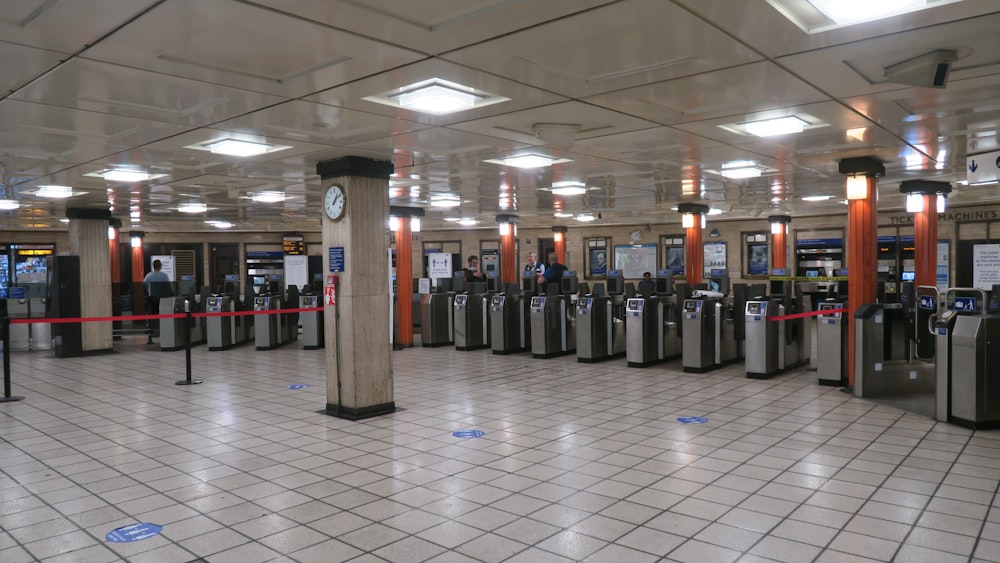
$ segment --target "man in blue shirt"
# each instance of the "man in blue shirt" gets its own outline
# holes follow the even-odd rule
[[[543,273],[539,274],[538,279],[538,283],[543,293],[545,293],[549,283],[554,283],[559,284],[564,272],[568,269],[565,265],[559,263],[557,254],[554,251],[548,254],[548,265]]]

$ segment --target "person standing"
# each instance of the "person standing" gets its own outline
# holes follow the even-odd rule
[[[465,282],[467,283],[476,282],[485,282],[486,278],[483,272],[479,270],[479,258],[475,255],[470,255],[467,260],[467,267],[463,269]]]
[[[152,261],[152,271],[146,274],[143,281],[146,292],[146,314],[159,314],[159,306],[160,298],[171,296],[170,285],[170,279],[168,275],[162,271],[162,262],[158,259]],[[147,343],[152,343],[153,335],[158,335],[159,329],[159,319],[151,319],[147,321],[148,339]]]
[[[524,268],[524,273],[536,275],[543,273],[546,267],[538,261],[536,252],[533,251],[528,253],[528,261]]]
[[[538,282],[542,293],[546,293],[549,283],[559,284],[562,278],[564,273],[568,268],[564,265],[558,262],[558,256],[554,251],[548,254],[548,265],[542,273],[538,275]]]

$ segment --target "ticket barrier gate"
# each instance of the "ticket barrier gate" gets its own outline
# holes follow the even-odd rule
[[[812,339],[811,325],[803,319],[777,320],[771,319],[786,315],[791,307],[786,307],[785,303],[779,299],[746,301],[744,319],[746,328],[745,333],[746,377],[756,379],[766,379],[809,362]],[[802,299],[802,310],[812,311],[811,298],[805,295]]]
[[[626,354],[628,367],[645,367],[677,357],[682,354],[682,342],[678,332],[678,324],[675,318],[675,297],[641,297],[628,298],[625,303],[626,331]]]
[[[250,337],[249,322],[250,316],[237,316],[207,316],[206,330],[208,347],[209,351],[219,351],[228,349],[248,341]],[[236,311],[236,303],[233,297],[228,295],[217,295],[207,298],[206,313],[230,313]]]
[[[272,295],[257,295],[254,299],[254,311],[268,311],[268,313],[255,315],[254,330],[255,346],[257,350],[270,350],[280,347],[297,338],[298,334],[298,326],[297,314],[291,313],[273,313],[269,311],[278,311],[284,309],[282,296]]]
[[[8,328],[10,337],[10,347],[12,351],[28,351],[31,347],[30,324],[10,324]],[[24,319],[29,318],[29,300],[26,298],[12,298],[7,300],[7,313],[10,319]]]
[[[894,340],[886,341],[886,326],[899,313],[895,311],[892,316],[887,316],[886,311],[900,309],[904,306],[900,303],[877,304],[862,304],[856,309],[853,320],[854,324],[854,395],[861,398],[891,397],[905,395],[933,394],[937,389],[934,363],[915,361],[907,356],[907,347],[900,348],[891,344]]]
[[[576,309],[576,342],[577,358],[579,362],[591,363],[606,360],[626,353],[626,320],[622,318],[623,307],[609,296],[599,295],[591,295],[578,299]]]
[[[531,341],[530,336],[529,301],[519,293],[516,284],[508,284],[506,292],[492,295],[490,301],[490,319],[491,345],[493,354],[503,355],[530,350]]]
[[[726,303],[722,297],[694,297],[684,300],[682,321],[683,327],[682,360],[684,372],[702,373],[734,361],[741,356],[735,334],[733,310],[731,303]]]
[[[303,349],[310,350],[319,349],[323,348],[325,344],[324,331],[324,321],[323,310],[315,311],[303,312],[299,314],[299,320],[302,330],[302,337]],[[316,308],[320,307],[320,299],[318,295],[312,294],[307,294],[299,296],[299,308],[304,309]]]
[[[532,297],[530,303],[531,349],[534,358],[549,358],[574,352],[576,347],[576,311],[570,295],[549,294],[549,295]]]
[[[187,344],[188,333],[191,339],[190,344],[194,346],[206,342],[204,326],[198,319],[192,318],[190,328],[186,316],[167,319],[160,319],[160,351],[176,351],[184,349]],[[187,311],[198,312],[197,302],[182,296],[160,297],[159,306],[159,315],[185,314]]]
[[[937,334],[937,373],[939,389],[944,380],[949,392],[948,404],[950,412],[944,415],[957,424],[977,429],[994,428],[1000,426],[1000,347],[996,343],[1000,336],[1000,316],[988,313],[986,292],[980,289],[953,288],[948,290],[945,302],[945,309],[934,323]],[[936,416],[941,420],[941,406],[939,397]],[[948,352],[942,350],[947,346]]]
[[[817,347],[817,366],[818,384],[823,385],[844,387],[848,385],[847,353],[848,349],[848,329],[845,316],[840,310],[848,306],[844,303],[833,301],[825,301],[818,304]]]
[[[426,347],[434,347],[453,344],[453,307],[454,293],[448,292],[442,293],[434,293],[421,295],[420,305],[421,309],[421,346]]]
[[[487,302],[490,297],[484,294],[462,294],[454,296],[454,342],[457,350],[462,351],[476,350],[490,347],[490,329]]]

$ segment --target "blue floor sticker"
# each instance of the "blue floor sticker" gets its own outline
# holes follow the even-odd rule
[[[162,530],[162,526],[150,523],[139,523],[115,529],[108,533],[105,538],[107,541],[115,543],[128,543],[143,540],[158,535]]]
[[[461,431],[457,431],[452,433],[453,436],[457,438],[476,438],[484,436],[485,432],[478,430],[463,430]]]
[[[686,424],[703,424],[709,421],[707,418],[694,416],[686,416],[684,417],[678,417],[676,420],[679,422]]]
[[[298,390],[307,388],[310,386],[306,384],[294,384],[286,386],[286,389],[294,390]]]

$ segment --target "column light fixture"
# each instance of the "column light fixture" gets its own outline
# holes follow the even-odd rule
[[[496,220],[499,226],[499,234],[502,236],[507,236],[513,234],[515,237],[517,234],[517,224],[519,221],[519,217],[515,215],[501,214],[496,216]]]
[[[847,176],[846,183],[847,200],[865,199],[868,195],[868,178],[885,176],[885,167],[882,162],[872,157],[855,157],[841,160],[838,164],[839,172]]]
[[[787,215],[773,215],[768,217],[768,221],[770,224],[771,233],[775,235],[784,233],[787,234],[787,226],[791,221],[791,217]]]
[[[131,247],[136,248],[142,246],[142,242],[145,235],[144,231],[132,231],[129,233],[130,237],[130,243]]]
[[[709,207],[703,204],[689,203],[680,203],[677,207],[678,212],[682,214],[682,227],[686,228],[692,228],[696,226],[700,216],[700,225],[703,230],[706,226],[706,216],[709,211]]]
[[[946,199],[948,194],[952,192],[952,187],[950,183],[946,182],[922,180],[907,180],[900,183],[899,191],[906,195],[906,212],[917,213],[925,211],[923,207],[924,203],[923,196],[932,195],[936,196],[936,212],[943,213],[946,208]]]
[[[400,218],[406,217],[410,218],[410,232],[420,232],[420,218],[425,215],[425,209],[417,207],[390,206],[389,216],[389,225],[391,231],[396,232],[400,227]]]

